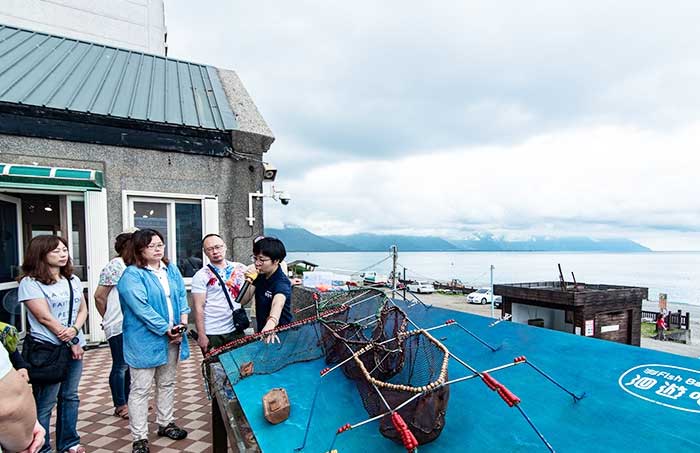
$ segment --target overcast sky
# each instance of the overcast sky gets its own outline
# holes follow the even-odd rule
[[[507,237],[586,235],[599,238],[628,237],[656,250],[700,250],[700,34],[700,2],[694,1],[439,1],[283,1],[165,0],[170,56],[236,70],[277,138],[265,158],[280,169],[275,187],[288,191],[294,199],[287,207],[268,199],[265,204],[266,226],[298,225],[320,234],[347,234],[357,232],[393,232],[463,238],[484,230]]]

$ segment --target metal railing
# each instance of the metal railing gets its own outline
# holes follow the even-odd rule
[[[680,309],[676,312],[669,312],[666,316],[666,321],[668,328],[690,329],[690,313],[686,312],[684,315]],[[646,320],[652,322],[656,322],[659,313],[654,311],[650,311],[642,310],[642,320]]]

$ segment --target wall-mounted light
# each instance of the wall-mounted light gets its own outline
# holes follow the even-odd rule
[[[253,215],[253,198],[271,198],[279,202],[283,205],[288,205],[291,201],[291,196],[287,193],[283,191],[274,189],[276,188],[272,184],[271,188],[272,192],[268,194],[263,193],[259,191],[253,193],[249,193],[249,199],[248,212],[249,214],[246,220],[248,220],[250,226],[253,226],[255,219]]]
[[[44,211],[48,212],[52,212],[53,210],[52,205],[51,207],[51,203],[47,203],[45,207],[44,206]]]
[[[263,162],[263,180],[267,182],[272,182],[275,180],[277,173],[277,168],[270,164],[266,162]]]

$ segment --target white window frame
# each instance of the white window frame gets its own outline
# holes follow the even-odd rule
[[[69,253],[71,257],[75,257],[74,243],[73,239],[72,205],[73,202],[82,202],[84,207],[83,210],[83,214],[85,217],[87,208],[84,194],[76,195],[66,195],[67,204],[66,204],[67,232],[65,236],[69,244]],[[83,263],[87,270],[88,263]],[[86,235],[87,233],[87,217],[86,220]],[[87,239],[85,238],[86,247],[87,249]],[[82,282],[87,284],[87,279]],[[87,272],[86,273],[86,278],[88,278]],[[87,250],[86,255],[87,257]]]
[[[148,202],[168,204],[167,210],[168,226],[167,234],[168,238],[166,254],[171,262],[177,263],[176,234],[175,209],[175,203],[190,204],[199,204],[201,217],[202,233],[207,234],[213,231],[218,233],[218,197],[213,195],[171,193],[142,191],[122,190],[122,202],[123,226],[125,230],[134,227],[134,202]],[[191,277],[183,277],[187,288],[191,288]],[[211,209],[217,214],[215,219],[207,215],[207,209]],[[203,253],[204,264],[208,261]],[[208,202],[213,200],[212,209]]]

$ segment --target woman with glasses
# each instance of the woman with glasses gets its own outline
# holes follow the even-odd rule
[[[38,421],[46,431],[44,444],[40,452],[52,452],[49,432],[52,410],[57,404],[56,433],[56,446],[58,452],[84,453],[85,449],[80,444],[80,437],[77,431],[77,424],[79,405],[78,389],[83,367],[83,349],[85,342],[82,329],[87,317],[87,308],[80,279],[72,273],[73,269],[68,250],[68,243],[64,238],[48,235],[41,235],[32,239],[25,254],[18,294],[19,301],[25,304],[28,310],[29,330],[30,341],[34,344],[51,344],[69,347],[71,352],[67,375],[62,382],[45,384],[36,382],[32,385],[36,404]],[[24,347],[28,348],[28,342],[26,338]]]
[[[252,258],[258,273],[252,284],[254,286],[257,327],[257,332],[270,332],[276,328],[290,323],[293,319],[291,308],[291,283],[288,277],[280,265],[286,256],[286,250],[283,243],[278,239],[270,237],[265,237],[254,241]],[[280,341],[276,335],[269,335],[264,338],[266,342]],[[248,278],[253,278],[252,273],[247,273]]]
[[[165,244],[161,233],[152,229],[143,229],[132,234],[133,262],[123,273],[117,285],[123,316],[123,343],[125,359],[130,368],[131,382],[128,404],[129,422],[133,440],[132,453],[149,453],[148,439],[148,400],[150,387],[155,379],[156,387],[156,422],[158,426],[157,434],[175,440],[182,440],[188,433],[175,424],[173,412],[177,362],[189,358],[189,347],[187,341],[183,341],[183,333],[187,325],[189,309],[187,302],[185,285],[177,266],[169,262],[164,253]]]

